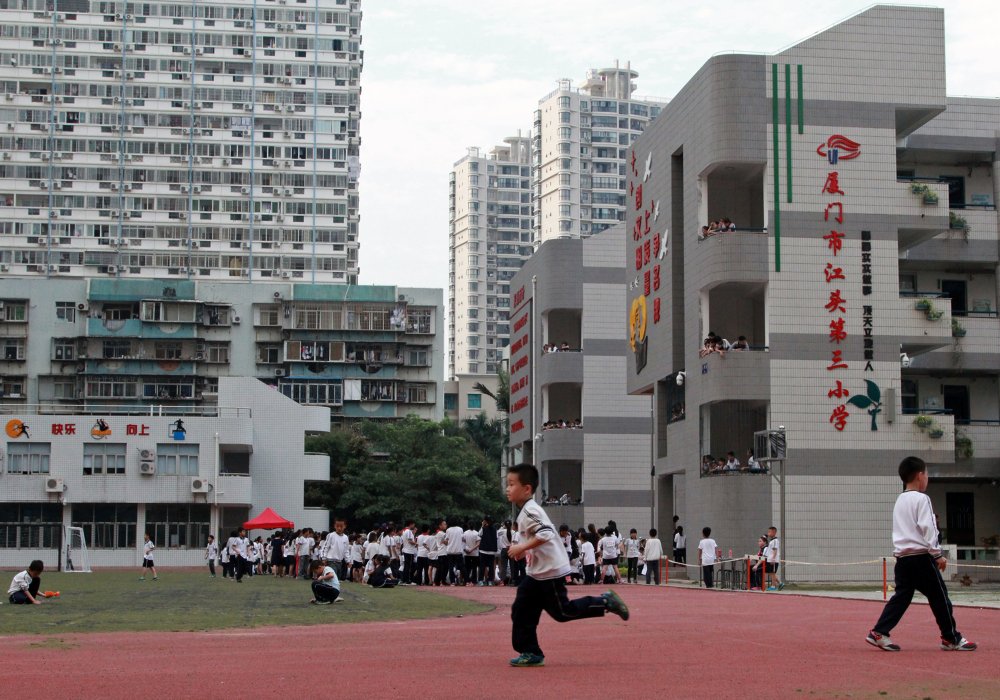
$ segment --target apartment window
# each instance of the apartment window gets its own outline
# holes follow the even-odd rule
[[[558,149],[559,153],[564,155],[572,153],[572,143],[563,142],[558,144]]]
[[[558,105],[560,109],[569,109],[571,105],[571,98],[568,96],[561,96],[558,100]]]
[[[56,310],[56,318],[68,322],[75,322],[77,310],[75,302],[58,301],[55,302]]]
[[[470,362],[468,366],[469,368],[469,373],[474,374],[479,373],[479,364],[476,362]]]
[[[559,113],[559,123],[570,123],[571,115],[569,111],[564,111]]]
[[[568,173],[560,173],[560,185],[568,186],[572,184],[572,174]]]
[[[560,138],[566,139],[570,139],[572,136],[572,127],[561,127],[558,133]]]
[[[469,282],[469,291],[472,292],[478,292],[479,290],[478,286],[478,282]]]
[[[156,449],[156,466],[157,474],[164,475],[180,475],[197,476],[199,472],[199,445],[185,444],[158,443]]]
[[[21,443],[7,442],[7,473],[12,474],[49,474],[51,443]]]
[[[97,443],[97,444],[83,444],[83,475],[125,475],[126,447],[125,443]]]
[[[410,349],[407,353],[407,365],[421,367],[429,366],[428,353],[426,350],[420,350]]]
[[[272,365],[281,362],[281,345],[269,345],[259,344],[257,347],[257,364],[266,365]]]
[[[457,394],[451,393],[446,393],[444,396],[444,411],[457,411],[458,398]]]
[[[180,360],[182,356],[182,344],[178,342],[157,342],[154,347],[154,355],[156,360]]]
[[[467,409],[481,409],[482,405],[482,395],[478,393],[471,393],[467,395]]]
[[[25,302],[15,302],[5,301],[0,309],[0,315],[6,322],[22,322],[26,321],[27,306]]]
[[[206,349],[205,360],[210,363],[228,364],[230,360],[230,348],[229,343],[221,342],[213,342],[207,344]]]
[[[131,353],[131,342],[128,340],[103,340],[102,355],[104,359],[114,359],[127,358]]]
[[[571,216],[572,211],[572,205],[568,204],[563,204],[559,206],[559,212],[560,216]]]
[[[282,394],[303,405],[326,405],[339,406],[343,405],[343,386],[341,382],[284,382],[279,385],[279,389]]]
[[[0,341],[0,357],[6,361],[19,361],[25,359],[25,338],[5,338]]]
[[[58,360],[73,360],[76,356],[76,341],[73,339],[53,339],[53,359]]]
[[[277,326],[281,325],[280,316],[280,307],[277,305],[270,305],[257,308],[257,325],[262,326]]]

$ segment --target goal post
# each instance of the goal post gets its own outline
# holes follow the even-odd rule
[[[68,526],[64,528],[64,548],[65,561],[64,572],[86,573],[92,572],[84,530],[80,527]]]

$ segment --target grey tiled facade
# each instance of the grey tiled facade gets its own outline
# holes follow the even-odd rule
[[[574,504],[548,506],[553,521],[573,527],[615,519],[621,527],[649,528],[653,499],[650,466],[651,397],[625,396],[624,321],[620,313],[625,291],[620,281],[625,265],[621,225],[585,239],[550,240],[542,244],[512,281],[511,387],[511,442],[516,457],[538,465],[542,481],[540,490],[554,498],[567,494]],[[582,428],[542,428],[548,422],[581,420]],[[544,345],[566,345],[567,351],[543,352]]]
[[[948,543],[973,547],[1000,528],[995,482],[1000,475],[1000,328],[997,317],[997,128],[1000,123],[999,101],[945,96],[944,13],[939,9],[877,6],[773,56],[725,55],[710,59],[635,142],[629,178],[630,203],[625,240],[627,298],[620,308],[638,351],[627,353],[627,386],[634,396],[655,392],[657,515],[661,529],[676,512],[693,538],[707,524],[724,550],[751,551],[757,536],[781,518],[778,482],[763,474],[701,475],[701,457],[734,451],[744,463],[755,431],[786,429],[785,558],[830,563],[879,559],[890,550],[891,507],[900,486],[894,470],[902,456],[915,453],[931,464],[932,498]],[[874,578],[882,572],[790,565],[792,578]],[[753,349],[700,357],[699,349],[710,330],[731,341],[744,334]],[[726,216],[738,230],[701,238],[701,227]],[[865,402],[874,397],[881,401],[874,431]],[[925,414],[934,425],[921,428],[914,421]],[[677,372],[684,372],[683,392],[678,390]]]

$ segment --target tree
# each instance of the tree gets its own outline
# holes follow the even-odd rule
[[[498,368],[497,373],[498,383],[496,392],[492,391],[482,383],[478,382],[474,384],[474,388],[481,393],[486,395],[494,400],[498,411],[508,415],[510,407],[510,374],[502,368]]]
[[[505,506],[498,482],[496,465],[477,448],[465,431],[456,431],[455,426],[410,416],[400,421],[391,423],[361,423],[351,430],[336,431],[307,444],[307,449],[331,453],[331,508],[338,517],[346,517],[351,523],[368,525],[388,521],[400,522],[408,518],[427,523],[442,517],[463,522],[469,520],[477,521],[485,515],[498,516],[504,512]]]
[[[506,442],[505,421],[501,419],[488,419],[484,413],[479,413],[476,417],[463,420],[463,429],[473,443],[495,466],[499,467],[502,461],[503,452]]]

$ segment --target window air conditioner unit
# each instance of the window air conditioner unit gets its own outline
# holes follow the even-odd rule
[[[280,300],[282,296],[280,291],[275,291],[273,294],[273,298],[276,300]]]
[[[45,491],[48,493],[63,493],[66,489],[63,479],[50,477],[45,479]]]
[[[231,320],[232,325],[240,325],[242,319],[238,316],[233,316]]]
[[[143,462],[140,464],[139,473],[143,475],[155,475],[155,463],[150,461],[151,462]]]
[[[83,313],[87,313],[89,310],[88,306],[84,303],[79,303],[77,306],[77,310]]]
[[[274,371],[274,376],[277,377],[284,377],[286,373],[285,374],[285,369],[281,368],[276,368]]]
[[[191,489],[192,493],[208,493],[212,488],[211,484],[205,480],[199,477],[193,477],[191,480]]]
[[[140,460],[144,462],[152,462],[155,458],[155,453],[153,449],[144,448],[139,450]]]

